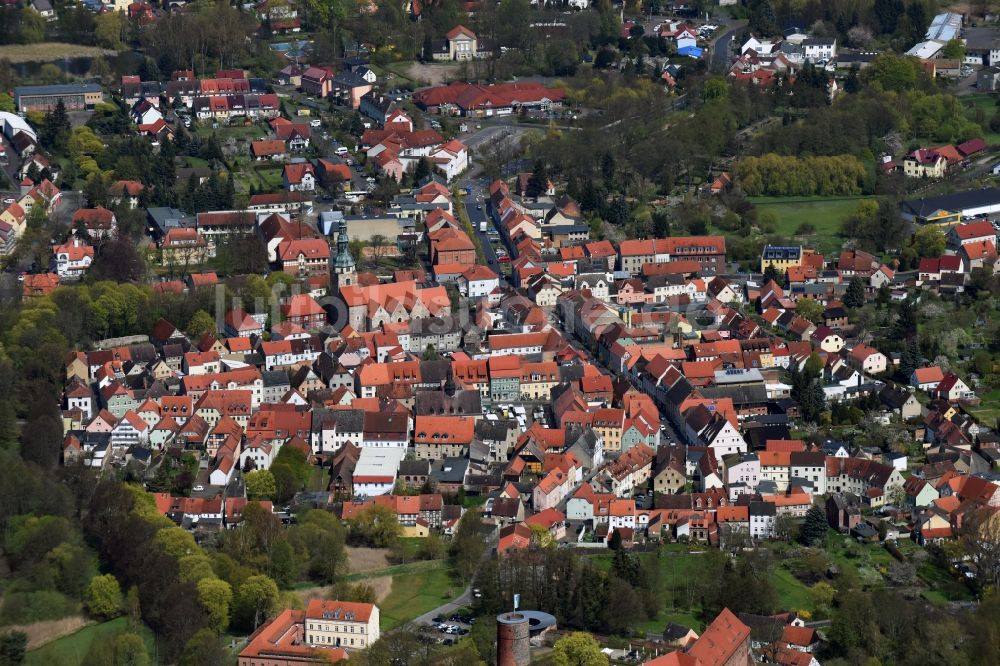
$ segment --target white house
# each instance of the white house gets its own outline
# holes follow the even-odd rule
[[[316,183],[315,171],[311,163],[304,162],[285,165],[283,169],[283,183],[286,190],[293,191],[314,191]]]
[[[136,103],[132,110],[131,116],[136,125],[150,125],[163,119],[163,115],[156,106],[147,99],[143,98]]]
[[[911,375],[909,382],[911,386],[929,392],[936,388],[940,382],[944,379],[944,373],[940,367],[932,366],[926,367],[916,368]]]
[[[453,139],[433,149],[429,156],[431,160],[445,175],[446,179],[450,181],[468,168],[468,149],[466,145],[455,139]]]
[[[717,461],[721,463],[726,455],[737,453],[744,453],[748,450],[746,442],[738,430],[726,418],[719,415],[699,434],[699,438],[714,454]]]
[[[888,360],[886,356],[872,347],[864,344],[857,344],[849,353],[847,358],[848,364],[861,370],[868,375],[876,375],[886,371],[888,364]]]
[[[368,497],[389,494],[394,486],[399,466],[406,453],[406,447],[373,448],[369,447],[363,447],[355,468],[353,476],[353,488],[356,496]]]
[[[82,244],[77,238],[73,238],[69,242],[53,247],[53,260],[57,274],[63,280],[79,280],[89,269],[94,259],[94,248],[88,245]]]
[[[486,266],[478,265],[474,265],[459,277],[458,282],[459,289],[461,293],[471,299],[487,297],[496,289],[499,287],[499,276],[493,271]]]
[[[812,484],[814,494],[826,494],[827,490],[826,475],[826,454],[822,451],[795,451],[790,453],[790,475],[792,479],[800,479],[808,481]]]
[[[730,454],[723,459],[726,486],[729,490],[729,501],[735,501],[737,495],[747,493],[752,494],[756,492],[757,487],[760,477],[760,463],[757,455],[750,453],[745,454]]]
[[[803,54],[805,59],[812,62],[827,61],[832,59],[836,56],[837,50],[836,39],[832,38],[810,38],[802,41],[801,45],[803,50]]]
[[[134,411],[130,411],[125,414],[113,428],[111,432],[111,442],[114,447],[126,448],[133,445],[148,442],[149,426]]]
[[[771,55],[777,49],[780,44],[780,40],[759,40],[755,37],[751,36],[741,47],[741,55],[746,54],[749,50],[753,50],[759,55]]]
[[[963,380],[953,373],[948,373],[942,380],[933,391],[937,397],[950,401],[974,399],[976,397],[974,392],[965,384]]]
[[[231,454],[225,454],[218,459],[215,469],[209,474],[209,483],[214,486],[226,486],[232,478],[233,473],[236,467],[236,458]]]
[[[248,463],[252,463],[255,469],[261,470],[269,468],[280,447],[275,446],[270,442],[260,439],[261,440],[248,441],[240,453],[239,460],[240,469],[246,469]]]
[[[750,534],[751,538],[767,539],[774,537],[774,532],[776,517],[776,508],[774,504],[770,502],[751,502],[749,506],[750,526]]]

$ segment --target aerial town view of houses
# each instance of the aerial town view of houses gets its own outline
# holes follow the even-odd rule
[[[1000,660],[1000,1],[916,0],[1,0],[0,22],[0,666],[516,666],[989,665]]]

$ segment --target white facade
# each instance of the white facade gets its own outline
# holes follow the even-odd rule
[[[732,426],[727,420],[711,441],[706,443],[714,453],[716,460],[721,463],[724,456],[734,453],[744,453],[747,449],[747,444],[737,429]]]

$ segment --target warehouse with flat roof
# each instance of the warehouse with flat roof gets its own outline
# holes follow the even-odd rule
[[[945,195],[905,201],[900,204],[902,217],[908,221],[920,224],[934,224],[953,225],[964,219],[1000,213],[1000,191],[996,188],[981,188]]]
[[[75,83],[67,84],[32,86],[19,86],[14,89],[16,106],[19,112],[40,111],[47,111],[55,108],[61,99],[67,111],[94,109],[96,105],[103,102],[103,88],[97,83]]]

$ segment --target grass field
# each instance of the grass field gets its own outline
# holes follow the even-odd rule
[[[391,593],[380,603],[381,630],[385,631],[399,626],[457,597],[462,592],[462,586],[453,579],[449,568],[443,560],[428,562],[437,566],[411,570],[393,576]],[[412,565],[401,565],[405,567]]]
[[[988,426],[992,427],[996,425],[998,419],[1000,419],[1000,388],[980,395],[982,402],[978,407],[968,408],[968,411],[974,415],[979,421]]]
[[[778,595],[780,608],[791,610],[806,610],[811,611],[815,608],[806,586],[794,576],[785,568],[779,566],[774,569],[772,577]]]
[[[794,238],[824,253],[839,251],[842,245],[842,240],[839,235],[843,221],[853,213],[857,206],[865,197],[830,198],[810,197],[805,198],[795,197],[759,197],[750,199],[760,213],[770,211],[776,218],[775,233],[790,238]],[[815,233],[800,236],[795,234],[803,224],[813,225]]]
[[[966,110],[966,116],[971,120],[975,121],[975,113],[976,109],[981,109],[985,114],[988,120],[997,110],[996,102],[998,98],[994,95],[988,94],[976,94],[962,97],[961,101]],[[1000,144],[1000,133],[985,132],[983,137],[986,142],[991,145]]]
[[[0,46],[0,59],[8,59],[11,63],[40,62],[53,62],[67,58],[84,57],[94,57],[102,55],[114,56],[116,51],[96,47],[57,42],[45,42],[33,44],[14,44]]]
[[[310,471],[310,477],[307,483],[307,490],[312,491],[324,491],[328,488],[330,481],[330,476],[327,469],[320,467],[313,466]]]
[[[686,607],[686,582],[696,575],[702,555],[697,552],[687,552],[687,544],[665,544],[661,547],[663,554],[658,558],[661,576],[662,597],[670,606],[660,611],[655,618],[639,623],[636,629],[642,632],[660,632],[668,622],[674,622],[701,632],[706,624],[699,617],[701,610],[700,606]],[[778,595],[780,608],[790,610],[813,610],[813,604],[805,585],[799,581],[787,570],[775,565],[772,575],[772,580]],[[613,555],[603,553],[589,559],[599,568],[607,572],[611,568]],[[657,557],[651,553],[640,555],[644,558]]]
[[[127,630],[127,619],[118,618],[101,624],[91,625],[75,633],[47,644],[35,650],[30,651],[23,662],[24,666],[76,666],[81,663],[94,641],[111,641],[116,634]],[[151,660],[154,653],[154,639],[151,630],[143,626],[141,633]]]

